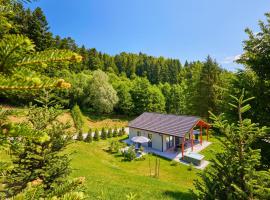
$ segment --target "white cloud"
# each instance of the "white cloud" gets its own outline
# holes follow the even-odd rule
[[[229,64],[234,62],[240,58],[241,54],[237,54],[239,55],[225,57],[221,62],[223,64]]]

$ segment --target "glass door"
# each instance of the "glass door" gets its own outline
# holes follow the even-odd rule
[[[148,134],[148,138],[151,140],[148,142],[148,147],[152,148],[152,134]]]
[[[172,147],[173,147],[174,143],[174,137],[172,136],[167,136],[166,139],[166,149],[168,149]]]

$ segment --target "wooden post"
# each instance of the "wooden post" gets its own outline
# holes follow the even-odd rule
[[[184,157],[184,149],[185,139],[185,135],[183,139],[182,137],[182,160]]]
[[[207,138],[207,142],[208,140],[208,131],[209,127],[207,126],[206,132]]]
[[[200,125],[200,143],[202,146],[202,125]]]
[[[191,146],[193,152],[193,130],[192,128],[190,132],[191,138]]]

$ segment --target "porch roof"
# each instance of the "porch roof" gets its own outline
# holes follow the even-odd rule
[[[153,113],[145,112],[135,119],[128,124],[129,127],[159,133],[164,134],[181,137],[184,137],[186,133],[188,133],[191,129],[197,125],[200,125],[204,127],[209,127],[209,125],[198,117],[194,116],[185,116],[179,115],[165,114]]]

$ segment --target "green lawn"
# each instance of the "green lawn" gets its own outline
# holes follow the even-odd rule
[[[149,156],[143,161],[135,161],[129,162],[123,161],[121,156],[118,154],[111,154],[106,151],[108,144],[108,140],[104,141],[94,142],[90,144],[82,142],[77,142],[69,146],[68,151],[76,151],[72,156],[72,166],[74,169],[72,176],[76,177],[81,176],[86,177],[86,192],[90,199],[106,199],[117,200],[126,199],[126,194],[131,192],[137,195],[137,199],[191,199],[192,197],[188,189],[193,189],[193,180],[198,178],[197,173],[199,170],[194,169],[191,171],[188,170],[188,166],[181,164],[177,166],[171,166],[170,161],[162,158],[160,160],[160,177],[156,178],[150,177],[149,158],[151,164],[152,172],[154,169],[155,156]],[[217,149],[219,141],[217,139],[211,138],[212,144],[203,152],[208,159],[211,149]]]

